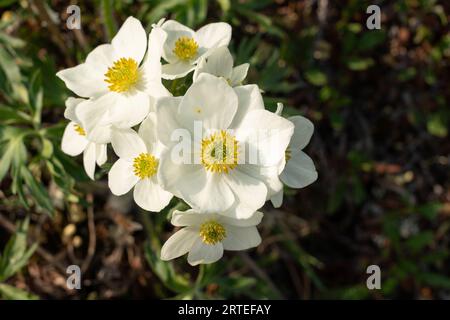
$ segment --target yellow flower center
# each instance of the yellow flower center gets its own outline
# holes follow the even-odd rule
[[[79,135],[84,136],[86,135],[86,132],[85,131],[80,125],[76,124],[74,125],[74,129]]]
[[[212,220],[205,222],[200,225],[200,231],[199,233],[201,238],[204,243],[209,245],[213,245],[225,239],[226,235],[226,231],[223,225],[213,220]]]
[[[175,49],[174,47],[173,52],[179,59],[184,60],[189,60],[193,58],[197,55],[198,49],[198,45],[196,41],[192,38],[184,36],[181,37],[176,40],[175,45]]]
[[[233,169],[237,166],[238,158],[238,143],[233,135],[228,134],[225,130],[221,130],[221,131],[213,134],[201,141],[201,162],[206,169],[213,172],[223,173],[222,172],[228,173],[228,171]]]
[[[292,152],[290,148],[291,147],[287,147],[287,149],[285,151],[285,159],[286,163],[290,160],[292,156]]]
[[[110,91],[119,92],[126,92],[137,83],[139,79],[138,64],[134,59],[130,58],[121,58],[114,62],[112,67],[108,68],[108,70],[105,74],[105,82],[109,83],[108,87]]]
[[[133,164],[134,170],[133,169],[134,174],[140,178],[140,179],[149,178],[156,174],[159,162],[157,158],[156,158],[152,155],[148,153],[141,153],[138,157],[134,158]]]

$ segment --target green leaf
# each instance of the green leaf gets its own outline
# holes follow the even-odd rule
[[[1,104],[0,105],[0,119],[2,119],[2,123],[7,124],[9,124],[17,122],[24,122],[26,123],[31,121],[31,117],[27,114],[21,111],[16,107],[12,107]]]
[[[171,262],[162,261],[152,248],[150,244],[146,244],[145,249],[145,255],[148,262],[153,271],[167,288],[177,293],[183,293],[191,289],[188,279],[176,273]]]
[[[441,208],[442,208],[442,204],[438,202],[432,202],[427,204],[426,204],[419,207],[417,210],[419,212],[424,216],[430,220],[434,220],[438,215]]]
[[[0,282],[0,296],[7,300],[37,300],[40,298],[39,297],[31,293],[26,291],[19,288],[14,287],[7,284],[1,284]]]
[[[19,271],[27,262],[36,249],[38,244],[35,244],[27,250],[27,235],[29,223],[29,219],[28,218],[23,221],[19,223],[15,234],[11,237],[6,246],[0,263],[0,281],[4,281]]]
[[[446,126],[443,121],[442,117],[438,114],[434,114],[429,117],[427,123],[427,129],[429,133],[435,136],[443,138],[447,136],[448,132],[448,130]]]
[[[40,71],[36,70],[33,74],[30,80],[30,84],[28,92],[29,96],[28,100],[33,111],[33,122],[37,124],[41,123],[41,116],[43,104],[43,98],[42,77]]]
[[[24,165],[21,169],[21,175],[24,180],[25,184],[29,187],[32,194],[38,205],[46,211],[52,218],[54,214],[54,209],[51,201],[47,191],[43,185],[36,180],[28,169]]]
[[[23,142],[23,138],[24,134],[20,134],[14,137],[8,142],[2,144],[4,145],[0,145],[0,149],[3,154],[0,160],[0,182],[4,178],[9,169],[12,164],[16,166],[20,166],[25,162],[27,154],[25,146]]]
[[[430,273],[424,273],[419,275],[419,281],[424,284],[429,285],[436,288],[441,288],[445,289],[450,290],[450,279],[449,277],[442,274],[434,273],[428,272]]]
[[[433,242],[434,238],[434,234],[430,231],[425,231],[427,232],[422,232],[409,238],[406,243],[407,245],[410,249],[411,250],[416,253],[418,252]]]
[[[348,66],[350,70],[357,71],[362,71],[367,69],[373,65],[374,65],[374,60],[371,58],[352,58],[347,62],[347,66]]]
[[[305,74],[306,79],[312,84],[316,86],[322,86],[326,84],[327,82],[327,77],[324,73],[317,69],[313,69],[306,71]]]
[[[42,145],[43,143],[41,154],[44,158],[49,159],[53,154],[53,145],[51,141],[49,139],[43,138],[42,141]]]

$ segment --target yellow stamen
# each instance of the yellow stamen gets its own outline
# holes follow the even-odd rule
[[[138,64],[134,59],[130,58],[121,58],[114,62],[112,67],[108,68],[108,70],[105,74],[105,82],[110,84],[108,87],[110,91],[119,92],[126,92],[131,88],[137,83],[139,79]]]
[[[79,135],[84,136],[86,135],[86,132],[85,131],[80,125],[76,124],[74,125],[74,129]]]
[[[238,158],[238,143],[234,136],[229,134],[224,130],[219,131],[202,140],[201,145],[201,162],[206,169],[213,172],[223,173],[222,172],[228,173],[228,171],[233,169],[237,166]]]
[[[149,178],[156,174],[159,162],[157,158],[156,158],[152,155],[148,153],[141,153],[138,157],[134,158],[133,164],[134,170],[133,169],[134,174],[140,178],[140,179]]]
[[[199,233],[201,238],[204,243],[209,245],[213,245],[225,239],[226,235],[226,231],[224,227],[219,223],[213,220],[212,220],[205,222],[200,225],[200,231]]]
[[[285,151],[285,159],[286,163],[290,160],[292,156],[292,152],[290,148],[291,147],[287,147],[287,149]]]
[[[175,45],[175,49],[174,47],[173,52],[179,59],[184,60],[189,60],[193,58],[197,55],[198,49],[198,45],[196,41],[192,38],[184,36],[181,37],[176,40]]]

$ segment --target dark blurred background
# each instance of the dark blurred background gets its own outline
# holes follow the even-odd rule
[[[450,299],[449,229],[450,225],[449,110],[450,2],[430,0],[368,1],[351,0],[343,1],[312,0],[296,1],[235,0],[95,1],[26,1],[2,0],[0,4],[0,253],[0,296],[4,298],[78,299],[139,298],[178,298],[395,299]],[[256,249],[240,253],[228,252],[219,263],[201,268],[189,266],[184,257],[167,264],[158,259],[160,246],[173,231],[167,220],[168,212],[151,214],[138,210],[129,197],[114,198],[107,188],[106,174],[110,164],[97,171],[97,180],[92,182],[85,176],[80,159],[69,158],[60,151],[59,144],[66,121],[63,117],[64,100],[71,94],[54,75],[58,70],[79,64],[95,46],[109,41],[123,21],[131,15],[140,19],[147,30],[162,17],[174,19],[195,29],[209,22],[224,21],[233,25],[233,37],[230,46],[237,63],[251,63],[247,83],[256,83],[263,89],[266,106],[273,111],[278,101],[285,103],[284,116],[299,114],[311,119],[315,126],[314,136],[306,151],[314,160],[320,177],[314,184],[302,190],[287,190],[283,206],[276,210],[268,203],[263,209],[265,217],[259,228],[264,242]],[[66,288],[66,266],[80,264],[83,274],[81,291]],[[72,3],[81,8],[81,30],[68,30],[66,9]],[[381,270],[381,290],[368,290],[366,267],[377,264]],[[381,30],[369,30],[366,25],[368,5],[381,7]]]

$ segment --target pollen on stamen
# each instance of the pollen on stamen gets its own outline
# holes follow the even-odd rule
[[[76,124],[74,125],[74,129],[79,135],[84,136],[86,135],[86,132],[85,131],[80,125]]]
[[[198,49],[199,47],[196,41],[192,38],[184,36],[181,37],[176,40],[175,45],[175,46],[173,50],[173,53],[181,60],[187,61],[193,58],[197,55]]]
[[[292,156],[292,152],[290,148],[291,147],[287,147],[287,149],[285,151],[285,159],[286,163],[290,160]]]
[[[134,59],[130,58],[121,58],[114,62],[112,67],[108,68],[108,69],[104,76],[106,77],[104,81],[110,84],[108,87],[110,91],[119,92],[125,92],[129,90],[136,85],[139,80],[139,76],[138,63]]]
[[[205,222],[200,225],[200,229],[199,234],[201,239],[204,243],[209,245],[213,245],[224,240],[226,237],[226,230],[223,225],[214,220],[210,220]]]
[[[152,155],[148,153],[143,153],[139,154],[135,159],[134,157],[133,166],[133,171],[135,175],[141,179],[148,178],[149,178],[156,174],[159,162],[157,158]]]
[[[202,140],[201,145],[201,164],[209,171],[217,173],[227,173],[237,166],[238,158],[238,143],[234,136],[229,134],[224,130],[219,131]]]

